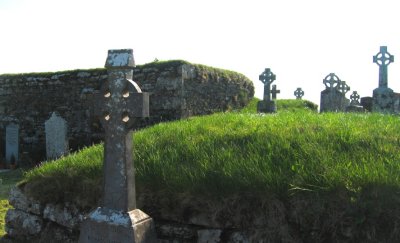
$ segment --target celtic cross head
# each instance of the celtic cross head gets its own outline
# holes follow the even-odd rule
[[[387,52],[387,46],[381,46],[380,48],[380,52],[373,56],[373,62],[380,66],[386,67],[387,66],[391,63],[394,62],[394,56]]]
[[[266,68],[264,72],[263,73],[259,75],[259,79],[264,85],[268,85],[272,83],[276,78],[276,75],[272,72],[271,72],[270,68]]]
[[[337,86],[337,90],[343,94],[344,96],[349,90],[350,92],[350,87],[347,85],[345,81],[340,81]]]
[[[339,77],[335,74],[334,73],[329,73],[323,80],[323,84],[327,87],[325,88],[331,90],[336,89],[336,88],[341,81]]]
[[[304,92],[301,88],[297,88],[294,92],[294,96],[295,95],[297,99],[301,99],[304,95]]]

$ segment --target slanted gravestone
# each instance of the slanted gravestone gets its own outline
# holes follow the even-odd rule
[[[271,96],[272,94],[272,99],[275,100],[277,99],[277,94],[281,93],[280,92],[280,90],[277,90],[277,86],[276,85],[272,85]]]
[[[373,90],[373,111],[377,112],[388,113],[394,113],[394,94],[393,90],[388,87],[388,68],[387,68],[390,63],[394,62],[394,56],[387,52],[387,46],[380,46],[380,52],[373,56],[373,62],[379,66],[379,87]]]
[[[304,95],[304,90],[303,92],[302,88],[297,88],[294,92],[294,94],[296,98],[296,99],[301,100]]]
[[[320,112],[334,112],[345,111],[345,108],[349,105],[349,100],[345,96],[346,92],[348,92],[350,88],[344,81],[341,81],[339,77],[335,73],[330,73],[325,77],[323,81],[325,88],[321,93],[320,108]]]
[[[275,101],[271,99],[271,84],[276,78],[275,73],[271,72],[270,68],[266,68],[264,72],[263,73],[259,75],[259,79],[264,85],[264,91],[263,100],[258,102],[257,107],[257,112],[262,113],[272,113],[276,112],[276,105]]]
[[[19,125],[14,123],[10,123],[10,124],[6,126],[6,159],[7,167],[12,163],[16,164],[18,163],[19,155]]]
[[[365,110],[363,106],[361,106],[360,101],[360,95],[356,92],[358,91],[353,91],[353,92],[350,96],[350,105],[346,107],[346,111],[349,112],[365,112]]]
[[[104,180],[102,198],[102,205],[90,213],[81,226],[79,242],[101,243],[112,242],[118,243],[133,242],[156,242],[155,230],[153,220],[147,215],[136,207],[134,170],[132,158],[132,133],[131,129],[135,118],[149,117],[149,93],[143,93],[139,87],[132,79],[134,62],[132,49],[123,50],[109,50],[106,66],[108,73],[108,80],[102,85],[101,92],[97,95],[98,101],[95,107],[95,111],[100,118],[105,131],[103,176]]]
[[[67,127],[67,122],[63,118],[59,116],[54,112],[53,112],[50,118],[45,122],[46,144],[46,152],[48,160],[56,159],[68,153],[68,149],[69,145],[68,146]]]

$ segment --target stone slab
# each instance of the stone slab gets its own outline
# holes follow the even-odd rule
[[[17,163],[19,158],[19,125],[12,123],[6,127],[6,160],[8,164],[9,164],[13,162]]]
[[[257,103],[257,112],[260,113],[275,113],[277,110],[276,102],[273,100],[262,100]]]
[[[157,242],[154,224],[152,218],[140,210],[136,209],[126,213],[124,212],[100,207],[90,213],[89,217],[81,224],[81,232],[79,240],[80,243],[147,243],[153,243]]]
[[[68,147],[69,147],[68,143],[67,130],[67,124],[66,120],[59,116],[54,112],[53,112],[50,118],[45,122],[46,144],[46,149],[47,159],[56,159],[68,153]]]

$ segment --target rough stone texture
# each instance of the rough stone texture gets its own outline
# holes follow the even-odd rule
[[[362,97],[360,100],[361,107],[362,105],[366,111],[371,112],[372,112],[373,100],[373,98],[371,97]]]
[[[65,203],[64,205],[58,204],[56,205],[48,203],[45,207],[43,211],[43,218],[47,220],[49,220],[56,223],[61,226],[63,226],[71,230],[75,230],[79,229],[79,225],[83,220],[83,215],[74,205],[70,203]]]
[[[13,207],[28,213],[31,213],[36,215],[40,215],[42,214],[43,206],[37,201],[33,199],[28,197],[22,192],[20,188],[16,187],[13,187],[10,192],[9,198],[9,202]]]
[[[35,235],[40,233],[42,229],[43,225],[43,219],[38,216],[22,211],[18,209],[11,209],[7,211],[5,220],[6,222],[6,231],[9,236],[13,237],[18,238]]]
[[[373,112],[388,113],[393,113],[395,112],[394,108],[395,102],[395,94],[392,89],[388,88],[379,87],[379,88],[374,89],[373,94],[373,103],[372,110]]]
[[[329,73],[324,79],[323,82],[327,88],[321,92],[320,107],[320,112],[343,112],[348,105],[350,101],[345,97],[346,92],[350,90],[350,89],[344,81],[341,81],[339,77],[333,73]]]
[[[93,114],[91,107],[93,103],[93,94],[99,91],[101,85],[107,78],[106,69],[95,69],[91,70],[81,70],[50,73],[36,73],[16,75],[0,75],[0,146],[5,147],[5,127],[12,122],[18,123],[20,127],[20,146],[21,156],[20,161],[33,164],[45,159],[46,153],[44,123],[54,111],[64,118],[68,124],[68,138],[70,149],[74,151],[102,140],[104,133],[99,121]],[[244,106],[254,94],[254,87],[252,82],[241,74],[198,65],[194,65],[181,61],[171,61],[173,62],[139,66],[133,69],[133,80],[137,82],[144,92],[150,92],[150,118],[138,124],[138,126],[143,126],[161,121],[180,119],[190,116],[208,114],[215,112]],[[0,158],[5,158],[5,152],[0,149]]]
[[[5,141],[6,146],[5,151],[6,149],[6,161],[9,165],[10,164],[12,163],[17,164],[19,160],[19,125],[17,124],[12,123],[7,125],[6,130],[6,134],[5,138],[6,142]]]
[[[120,50],[109,50],[106,65],[109,79],[102,86],[100,94],[95,96],[96,113],[100,116],[101,122],[105,130],[103,173],[103,183],[102,203],[100,207],[91,212],[82,224],[79,243],[120,242],[152,243],[156,241],[155,228],[152,218],[136,208],[135,178],[133,165],[132,130],[135,118],[149,117],[149,94],[142,92],[140,88],[132,79],[134,60],[132,49],[124,49]]]

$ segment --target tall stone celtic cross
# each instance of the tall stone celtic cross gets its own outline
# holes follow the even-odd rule
[[[303,95],[304,97],[304,92],[301,88],[297,88],[294,92],[294,94],[296,97],[296,99],[302,99]]]
[[[373,56],[373,62],[379,65],[379,87],[382,88],[388,88],[388,72],[387,67],[390,63],[394,62],[394,56],[387,52],[387,47],[385,46],[381,46],[380,48],[380,52]]]
[[[272,72],[271,72],[270,68],[266,68],[264,72],[263,73],[259,75],[259,79],[264,85],[264,95],[263,100],[267,100],[270,101],[271,99],[271,94],[270,96],[271,90],[271,83],[276,79],[276,75]]]
[[[341,81],[339,77],[335,74],[334,73],[330,73],[324,78],[323,82],[326,87],[326,89],[332,90],[337,88],[338,85]]]
[[[351,99],[350,104],[353,105],[360,105],[360,100],[359,102],[360,96],[357,92],[358,91],[353,91],[353,92],[350,96],[350,101]]]
[[[272,85],[271,96],[272,94],[272,98],[274,101],[277,97],[277,94],[281,93],[280,92],[280,90],[277,90],[277,89],[276,85]]]
[[[149,93],[143,93],[139,87],[132,79],[134,63],[133,52],[130,48],[121,50],[109,50],[106,62],[106,66],[108,73],[108,80],[102,85],[100,94],[96,95],[97,101],[95,105],[95,113],[100,117],[102,125],[105,131],[104,152],[104,174],[103,207],[124,211],[129,211],[136,208],[135,184],[134,171],[132,157],[132,135],[131,128],[136,117],[149,117]]]
[[[336,87],[339,92],[341,92],[344,96],[349,90],[350,92],[350,86],[347,85],[345,81],[340,81],[337,86],[338,87]]]

